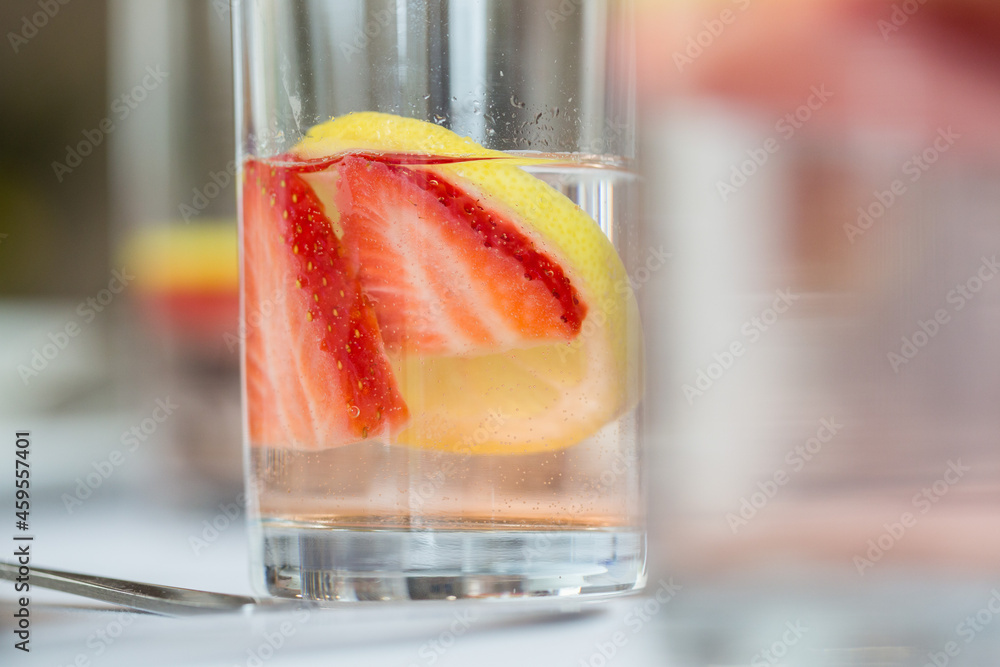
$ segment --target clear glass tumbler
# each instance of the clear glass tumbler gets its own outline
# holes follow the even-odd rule
[[[659,258],[640,248],[634,158],[633,34],[628,3],[611,0],[244,0],[234,3],[238,161],[242,165],[241,230],[243,369],[247,484],[254,567],[263,593],[314,600],[376,600],[595,595],[634,591],[645,583],[644,509],[640,467],[641,338],[635,290]]]

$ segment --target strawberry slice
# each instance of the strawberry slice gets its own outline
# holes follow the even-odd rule
[[[338,210],[342,243],[353,265],[359,266],[359,280],[373,303],[379,326],[388,349],[432,354],[473,355],[530,347],[546,342],[573,340],[588,310],[559,264],[553,261],[492,202],[462,186],[427,167],[422,168],[385,161],[376,156],[345,155],[325,171],[304,176],[329,210]]]
[[[357,257],[347,252],[314,192],[292,168],[249,160],[245,166],[243,248],[244,311],[247,321],[245,368],[250,439],[256,445],[302,448],[333,447],[369,438],[386,437],[407,421],[408,414],[389,365],[372,301],[362,290],[358,277]]]

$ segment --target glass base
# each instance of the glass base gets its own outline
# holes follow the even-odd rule
[[[255,563],[254,571],[264,573],[263,593],[277,597],[324,601],[446,600],[480,598],[517,598],[559,596],[604,596],[635,591],[646,585],[644,532],[624,529],[562,530],[370,530],[338,528],[264,520],[256,525],[263,542],[263,563]]]

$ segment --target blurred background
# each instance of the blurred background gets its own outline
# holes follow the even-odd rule
[[[998,646],[987,622],[968,644],[956,625],[987,606],[1000,561],[1000,224],[1000,4],[992,0],[636,0],[640,114],[639,168],[645,180],[643,237],[671,259],[640,288],[647,338],[647,430],[652,583],[671,576],[688,588],[651,650],[680,664],[750,664],[762,640],[803,616],[811,619],[813,651],[778,655],[787,664],[937,664],[952,639],[969,665]],[[243,590],[247,565],[190,576],[203,539],[220,561],[241,549],[241,526],[212,535],[202,527],[240,497],[237,278],[229,3],[213,0],[7,0],[0,10],[0,309],[0,433],[32,429],[41,521],[74,541],[74,554],[40,551],[47,564],[148,579],[148,562],[104,554],[99,540],[130,507],[140,507],[179,535],[177,552],[162,553],[161,583]],[[120,464],[108,460],[112,450],[128,451]]]

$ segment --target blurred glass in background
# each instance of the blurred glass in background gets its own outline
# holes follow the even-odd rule
[[[912,569],[945,578],[995,575],[1000,559],[1000,448],[1000,264],[1000,5],[994,2],[883,2],[879,0],[815,0],[795,3],[727,1],[645,3],[640,39],[640,87],[645,91],[643,156],[653,240],[674,253],[668,270],[646,293],[647,314],[658,332],[650,346],[651,432],[659,465],[651,480],[661,532],[658,544],[662,567],[694,577],[753,576],[786,581],[803,572],[858,586]]]
[[[113,136],[109,177],[116,246],[121,261],[135,273],[135,287],[131,293],[133,346],[129,380],[150,399],[167,392],[183,404],[168,445],[185,478],[212,480],[221,497],[232,497],[240,485],[238,361],[239,346],[235,179],[231,38],[228,4],[190,0],[113,0],[109,5],[111,34],[110,87],[135,96],[136,117]]]
[[[62,497],[68,511],[94,495],[112,495],[133,489],[191,504],[236,497],[240,484],[238,360],[238,315],[230,19],[227,3],[112,0],[108,2],[55,4],[54,16],[30,2],[5,3],[2,11],[9,50],[4,56],[4,91],[2,102],[0,214],[0,284],[4,367],[0,421],[34,426],[48,443],[42,455],[47,462],[36,482]],[[124,455],[114,474],[87,478],[114,450]]]

